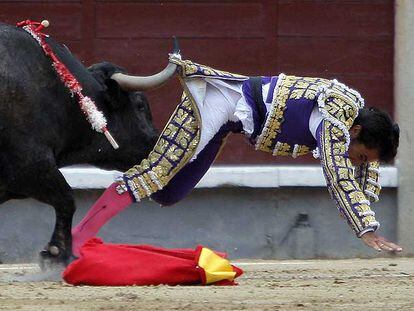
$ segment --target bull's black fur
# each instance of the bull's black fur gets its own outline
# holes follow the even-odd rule
[[[125,72],[122,68],[106,62],[85,68],[79,60],[74,57],[66,47],[57,43],[49,37],[47,41],[59,58],[70,70],[82,85],[84,94],[94,99],[99,109],[103,111],[108,121],[108,127],[120,146],[119,150],[114,150],[103,135],[94,131],[81,112],[77,99],[73,97],[57,76],[51,65],[51,61],[32,37],[24,30],[0,23],[0,203],[10,199],[31,197],[53,206],[56,212],[56,224],[49,246],[57,246],[60,252],[55,258],[61,262],[67,261],[71,253],[71,237],[70,233],[75,206],[72,190],[58,169],[64,166],[81,163],[89,163],[102,168],[124,170],[146,157],[156,141],[157,133],[152,124],[151,115],[146,98],[140,92],[124,92],[110,76],[116,72]]]

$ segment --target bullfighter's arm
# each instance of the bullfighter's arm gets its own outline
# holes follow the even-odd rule
[[[375,218],[375,214],[370,208],[370,204],[360,187],[354,176],[354,169],[349,159],[346,155],[347,150],[346,145],[346,135],[339,127],[328,120],[323,120],[318,129],[317,138],[320,155],[321,163],[329,191],[339,210],[346,219],[351,228],[354,230],[358,237],[361,237],[364,233],[377,230],[379,225]]]

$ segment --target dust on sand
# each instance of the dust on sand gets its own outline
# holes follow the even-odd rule
[[[381,258],[377,259],[285,261],[239,260],[232,263],[244,269],[245,274],[238,279],[239,286],[228,287],[210,286],[191,286],[107,287],[73,286],[63,283],[59,278],[59,272],[40,273],[36,265],[0,265],[0,310],[34,310],[38,311],[99,310],[265,310],[414,310],[414,258]]]

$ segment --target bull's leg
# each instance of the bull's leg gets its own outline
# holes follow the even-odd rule
[[[60,263],[67,264],[70,258],[72,245],[71,230],[73,216],[76,209],[72,190],[60,172],[57,168],[48,172],[47,179],[44,179],[42,183],[42,188],[39,192],[31,194],[33,197],[45,203],[52,205],[55,211],[55,215],[56,217],[54,230],[50,241],[45,249],[40,254],[41,263],[46,260],[52,263]]]
[[[11,198],[9,194],[7,193],[4,193],[0,194],[0,204],[1,204],[7,201]]]
[[[0,192],[0,204],[1,204],[8,201],[8,200],[15,199],[24,199],[28,197],[25,195],[20,195],[11,193],[7,191],[3,191],[5,192]]]
[[[38,159],[33,159],[33,156],[15,155],[19,161],[10,161],[10,167],[7,168],[7,180],[8,188],[11,192],[21,196],[31,197],[54,207],[56,218],[54,231],[48,246],[41,253],[41,260],[48,259],[53,262],[60,263],[67,263],[71,255],[71,228],[73,215],[75,211],[75,205],[72,190],[55,164],[54,159],[51,154],[37,153]],[[37,150],[33,148],[29,150]]]
[[[4,183],[2,179],[0,182],[0,204],[1,204],[11,199],[10,193],[7,191],[7,187]],[[1,166],[1,161],[0,164]]]

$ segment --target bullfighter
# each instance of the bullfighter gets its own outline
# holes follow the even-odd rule
[[[175,204],[190,193],[212,164],[230,133],[243,133],[256,150],[271,153],[275,156],[291,156],[295,158],[311,152],[320,161],[329,192],[339,211],[358,237],[367,245],[378,251],[400,252],[403,248],[375,233],[380,225],[370,207],[371,202],[377,201],[381,187],[379,183],[379,162],[389,162],[396,156],[399,140],[399,126],[393,122],[388,114],[377,109],[364,107],[364,100],[358,92],[337,81],[320,78],[301,77],[283,74],[273,76],[249,77],[218,70],[186,60],[182,60],[180,54],[172,53],[169,59],[170,65],[178,75],[184,91],[181,100],[161,134],[155,146],[147,158],[127,171],[106,190],[79,224],[72,230],[74,255],[78,257],[80,247],[90,238],[96,235],[101,227],[114,216],[131,204],[148,197],[164,206]],[[135,84],[125,74],[120,74],[116,81],[125,87]]]

